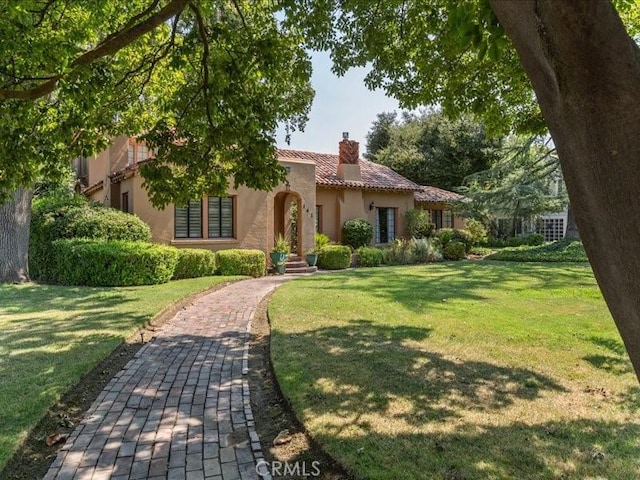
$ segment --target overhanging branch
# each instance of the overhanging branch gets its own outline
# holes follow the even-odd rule
[[[71,70],[80,66],[88,65],[101,58],[114,54],[184,10],[191,0],[172,0],[155,14],[138,23],[109,36],[100,44],[76,58],[71,64]],[[54,75],[47,81],[33,88],[22,90],[0,89],[0,99],[36,100],[47,95],[53,91],[60,80],[65,74]]]

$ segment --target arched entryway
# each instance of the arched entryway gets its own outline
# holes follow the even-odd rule
[[[302,256],[304,251],[303,238],[303,228],[302,201],[300,195],[296,192],[280,192],[276,194],[274,201],[274,238],[282,234],[288,241],[291,249],[291,253]]]

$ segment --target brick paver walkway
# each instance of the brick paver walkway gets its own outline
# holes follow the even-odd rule
[[[143,346],[131,361],[114,377],[92,405],[82,421],[70,436],[47,473],[45,480],[96,479],[212,479],[229,480],[258,478],[255,467],[262,457],[250,407],[248,383],[242,376],[247,371],[248,349],[247,341],[249,324],[257,305],[263,297],[290,277],[284,276],[253,279],[235,283],[201,297],[180,312],[159,331],[155,339]]]

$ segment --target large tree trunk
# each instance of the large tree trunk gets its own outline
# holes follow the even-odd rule
[[[492,7],[516,48],[524,68],[530,78],[543,114],[558,151],[569,195],[583,242],[599,285],[628,351],[637,375],[640,380],[640,209],[640,57],[636,46],[628,35],[617,13],[608,0],[579,1],[575,0],[491,0]]]
[[[32,193],[29,189],[20,188],[13,193],[9,200],[0,206],[0,283],[21,283],[29,280],[28,269],[28,255]]]
[[[570,240],[579,240],[580,238],[579,232],[576,221],[574,212],[571,204],[569,201],[567,208],[567,221],[566,232],[564,238]]]

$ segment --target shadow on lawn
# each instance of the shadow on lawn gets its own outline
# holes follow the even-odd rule
[[[558,421],[529,425],[520,420],[501,425],[500,411],[517,402],[537,400],[554,392],[567,392],[555,379],[526,368],[512,368],[479,361],[466,361],[422,349],[413,342],[426,340],[431,332],[428,328],[394,327],[359,320],[342,327],[326,327],[294,335],[284,335],[273,328],[271,349],[274,366],[282,390],[302,419],[320,421],[322,426],[315,438],[339,461],[349,468],[357,467],[358,476],[366,478],[458,478],[556,478],[581,472],[607,474],[608,462],[628,461],[628,466],[615,466],[630,474],[636,471],[640,448],[635,440],[640,434],[640,425],[586,420]],[[477,426],[469,419],[469,415],[479,412],[493,415],[487,425]],[[425,434],[430,428],[439,433]]]
[[[431,332],[428,328],[380,326],[366,320],[357,320],[344,327],[327,327],[302,334],[283,336],[274,329],[272,336],[274,359],[278,371],[285,372],[279,379],[283,385],[306,385],[300,390],[306,398],[303,403],[309,403],[323,409],[315,414],[331,412],[340,416],[364,413],[390,414],[413,425],[459,417],[464,410],[495,411],[510,405],[517,399],[534,400],[544,391],[564,391],[563,387],[551,378],[525,368],[509,368],[479,361],[463,361],[457,358],[407,346],[408,341],[426,339]],[[322,369],[313,368],[314,362],[322,362]],[[405,404],[395,409],[394,402]]]
[[[515,293],[524,290],[559,289],[570,288],[592,287],[596,286],[591,270],[583,266],[569,265],[561,271],[557,268],[550,272],[548,266],[541,264],[526,264],[495,262],[461,262],[454,264],[433,264],[397,267],[387,267],[383,276],[378,269],[361,269],[335,273],[329,276],[319,276],[306,279],[320,293],[358,291],[364,288],[378,296],[401,304],[405,307],[415,311],[423,311],[427,302],[441,304],[443,299],[463,299],[481,301],[487,300],[481,291],[498,287]],[[521,282],[523,278],[529,279],[526,283]]]
[[[592,336],[586,339],[607,352],[605,354],[589,355],[582,358],[595,367],[615,375],[624,375],[633,371],[627,352],[621,340],[612,338],[597,336]]]

